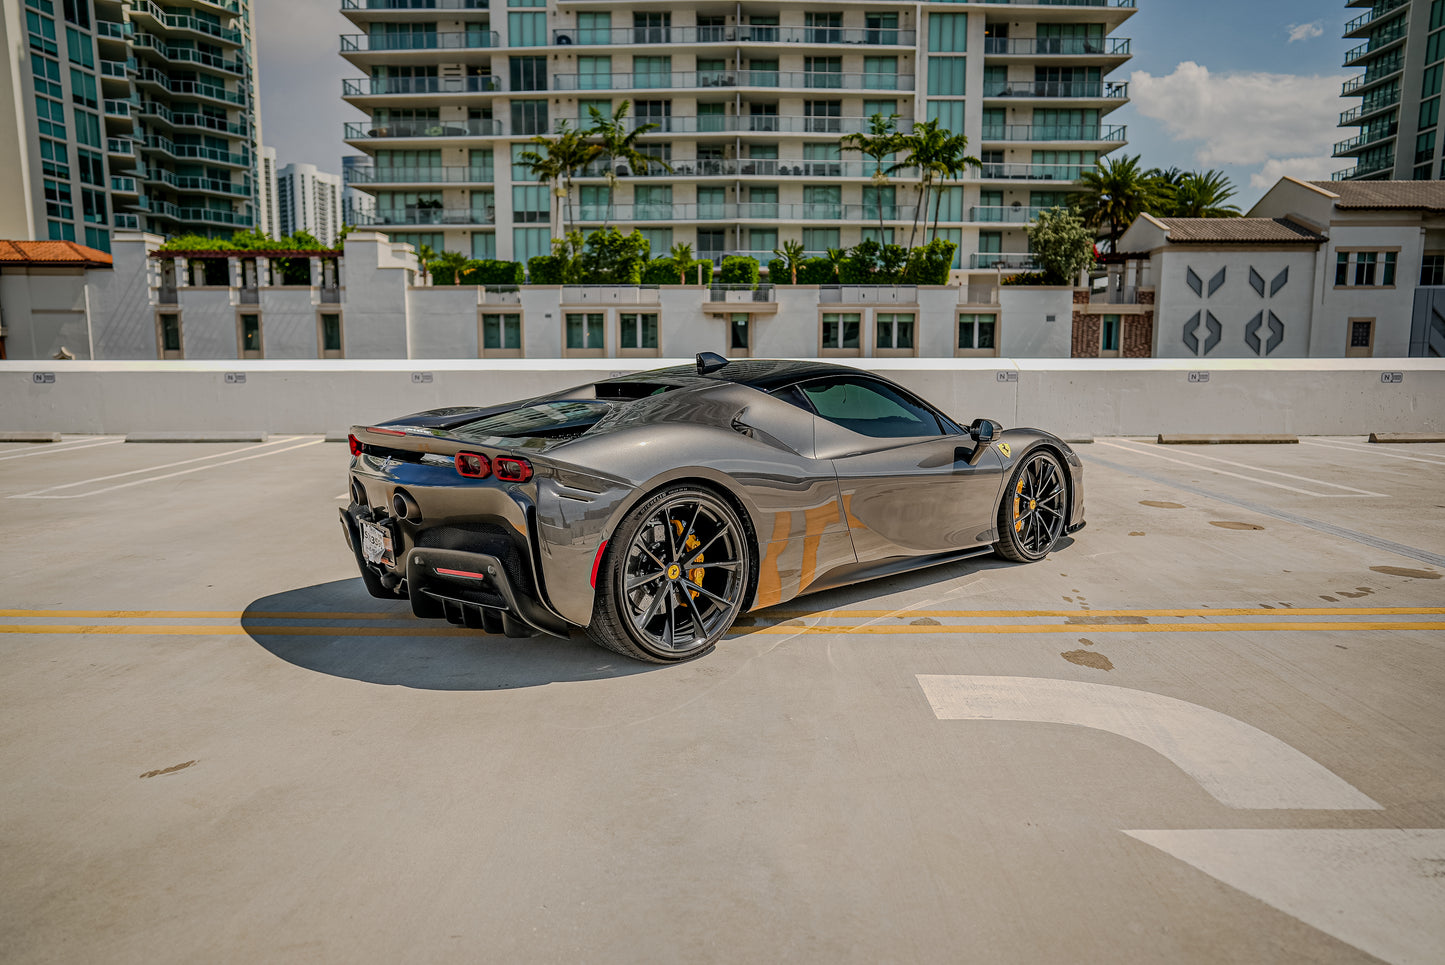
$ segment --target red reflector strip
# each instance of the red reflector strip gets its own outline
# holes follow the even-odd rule
[[[404,431],[379,427],[367,427],[367,431],[381,434],[399,436],[404,436],[407,434]]]
[[[440,575],[458,577],[477,580],[485,580],[487,577],[482,573],[441,568],[436,568],[435,572]]]
[[[602,557],[607,545],[608,540],[603,540],[596,554],[592,568],[590,581],[592,588],[596,588],[597,577]]]

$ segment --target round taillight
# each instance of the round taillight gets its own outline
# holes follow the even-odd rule
[[[492,467],[487,457],[481,454],[466,452],[458,452],[454,459],[456,471],[462,476],[470,478],[485,478],[492,473]]]
[[[354,434],[348,434],[348,442],[351,454],[354,458],[359,456],[363,453],[363,448],[362,444]]]
[[[512,482],[525,482],[532,477],[533,471],[529,462],[524,459],[508,457],[497,457],[493,462],[493,467],[496,477],[499,481]]]

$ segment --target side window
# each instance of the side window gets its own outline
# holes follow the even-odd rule
[[[800,389],[818,416],[856,433],[877,438],[902,438],[943,435],[945,430],[933,413],[906,395],[882,383],[847,377],[835,377],[802,383]]]

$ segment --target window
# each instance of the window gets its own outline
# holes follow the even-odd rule
[[[183,346],[181,326],[181,315],[174,313],[163,313],[158,316],[157,325],[157,333],[160,358],[164,359],[183,358]]]
[[[745,355],[750,352],[750,315],[746,313],[732,313],[729,318],[729,336],[728,345],[730,354]]]
[[[534,223],[550,221],[550,209],[551,191],[547,185],[516,185],[512,187],[513,223]]]
[[[1419,127],[1422,131],[1434,127],[1438,124],[1440,97],[1434,97],[1421,103],[1419,111]]]
[[[803,217],[813,219],[832,219],[841,217],[841,185],[805,185],[803,193],[804,210]]]
[[[894,56],[869,56],[864,58],[863,73],[863,85],[865,89],[876,90],[896,90],[898,85],[898,58]]]
[[[623,354],[657,354],[659,347],[659,334],[658,315],[654,313],[621,313],[619,317],[620,325],[619,350]]]
[[[62,98],[63,94],[60,82],[60,67],[58,62],[32,52],[31,57],[32,71],[36,92],[56,98]]]
[[[98,108],[97,89],[95,75],[72,68],[70,72],[72,99],[73,103],[93,108]]]
[[[1350,347],[1365,347],[1370,346],[1372,322],[1352,319],[1351,326]]]
[[[546,33],[546,12],[508,13],[508,45],[512,47],[543,46],[549,45]]]
[[[962,100],[929,100],[927,108],[927,119],[938,121],[943,130],[954,133],[960,133],[964,130],[966,107],[966,102]],[[985,137],[995,139],[1003,137],[1004,133],[1003,126],[1000,124],[990,129],[994,133],[985,133]]]
[[[1348,273],[1350,256],[1348,251],[1337,251],[1337,258],[1334,285],[1338,287],[1344,286],[1348,284]]]
[[[802,242],[806,251],[821,254],[825,253],[828,249],[840,247],[840,230],[836,228],[817,228],[803,227],[802,232]]]
[[[90,29],[91,24],[89,0],[64,0],[63,5],[64,16],[67,21],[85,29]]]
[[[1120,315],[1103,315],[1101,329],[1101,354],[1111,353],[1117,355],[1119,350],[1120,328]]]
[[[1427,254],[1423,257],[1419,285],[1424,286],[1445,286],[1445,254],[1436,253],[1434,254]]]
[[[841,131],[841,101],[811,101],[805,101],[805,131],[813,133],[837,133]]]
[[[67,51],[70,61],[92,69],[94,64],[93,44],[89,36],[67,26],[66,31]]]
[[[912,355],[915,351],[915,315],[911,313],[878,313],[875,320],[875,347],[879,355],[901,354]]]
[[[965,52],[967,35],[967,14],[930,13],[928,25],[928,51],[933,52]]]
[[[669,87],[672,83],[671,56],[640,56],[633,58],[633,85],[640,88],[652,88]]]
[[[1417,135],[1415,158],[1415,163],[1428,163],[1434,158],[1436,139],[1436,131],[1430,130]]]
[[[320,357],[325,358],[343,358],[342,327],[342,321],[340,313],[321,313],[318,318],[318,335],[320,350]]]
[[[1373,287],[1376,283],[1376,270],[1378,258],[1378,252],[1357,252],[1353,285]]]
[[[604,313],[568,313],[564,315],[565,333],[565,346],[568,353],[601,356],[605,353],[605,334]]]
[[[611,56],[579,56],[577,59],[578,69],[577,85],[579,90],[609,90],[613,87]],[[610,100],[606,109],[599,110],[610,115]],[[579,115],[590,120],[590,112]]]
[[[842,57],[805,57],[804,61],[805,71],[805,86],[812,88],[842,88]]]
[[[77,149],[77,155],[81,180],[87,184],[101,187],[105,187],[104,163],[101,155],[84,149]],[[62,152],[61,157],[65,157]]]
[[[1348,358],[1373,357],[1373,336],[1375,324],[1375,319],[1353,319],[1349,320],[1347,333],[1348,335],[1345,356]]]
[[[31,11],[26,11],[26,20],[30,48],[53,56],[58,55],[55,26],[54,21]]]
[[[70,179],[70,172],[66,144],[41,137],[39,141],[42,161],[42,174],[63,179]]]
[[[240,358],[262,358],[261,318],[258,314],[246,313],[240,315],[238,321],[238,335]]]
[[[513,247],[512,260],[521,262],[525,265],[531,257],[550,254],[551,230],[546,227],[515,227],[513,231]]]
[[[64,107],[62,103],[36,94],[37,117],[39,133],[64,140],[67,136]]]
[[[481,317],[481,344],[483,356],[491,357],[502,356],[520,357],[522,349],[521,315],[517,313],[484,313]]]
[[[73,220],[73,202],[71,189],[68,183],[43,178],[47,217],[65,220]]]
[[[54,240],[75,241],[75,231],[72,223],[53,220],[49,220],[48,223],[49,240]]]
[[[992,314],[963,313],[958,315],[957,354],[965,356],[992,356],[997,354],[996,336],[997,316]]]
[[[610,12],[579,12],[577,16],[578,34],[578,41],[582,44],[599,44],[611,42],[611,27]]]
[[[1381,285],[1386,286],[1395,286],[1396,267],[1399,253],[1392,251],[1382,253],[1382,270]]]
[[[106,212],[106,193],[102,190],[83,188],[81,192],[82,196],[82,203],[83,221],[92,224],[102,224],[107,221]]]
[[[965,92],[966,57],[941,57],[929,56],[928,61],[928,94],[943,96],[963,96]]]
[[[76,139],[79,144],[99,149],[105,146],[101,138],[99,119],[96,115],[79,108],[73,108],[76,131]]]
[[[509,57],[510,85],[511,91],[547,91],[546,57]]]
[[[834,377],[801,384],[802,393],[820,417],[859,434],[877,438],[904,438],[941,435],[944,431],[937,417],[917,401],[890,386],[867,379],[847,377]]]
[[[548,127],[547,101],[543,100],[512,100],[511,105],[512,135],[536,135],[545,133]]]
[[[496,259],[496,236],[494,232],[488,231],[484,232],[480,231],[471,234],[471,258],[476,259],[489,260]]]
[[[861,314],[854,312],[845,313],[824,313],[821,318],[821,346],[823,355],[844,353],[852,355],[860,355]]]
[[[85,244],[90,247],[107,252],[111,251],[109,233],[106,229],[86,226],[84,230]]]

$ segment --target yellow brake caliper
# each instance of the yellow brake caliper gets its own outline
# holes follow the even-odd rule
[[[705,571],[703,567],[698,566],[688,571],[688,579],[695,584],[701,586]],[[690,534],[684,543],[683,549],[687,552],[691,552],[697,549],[701,544],[699,538],[694,534]],[[683,523],[679,520],[671,520],[676,528],[677,535],[681,536],[684,531]],[[704,556],[699,555],[694,562],[700,564],[704,562]],[[689,591],[689,596],[694,599],[698,596],[697,591]]]
[[[1013,499],[1013,509],[1014,523],[1016,532],[1021,532],[1023,525],[1021,506],[1022,494],[1024,486],[1024,481],[1022,476],[1018,481],[1014,498]]]

